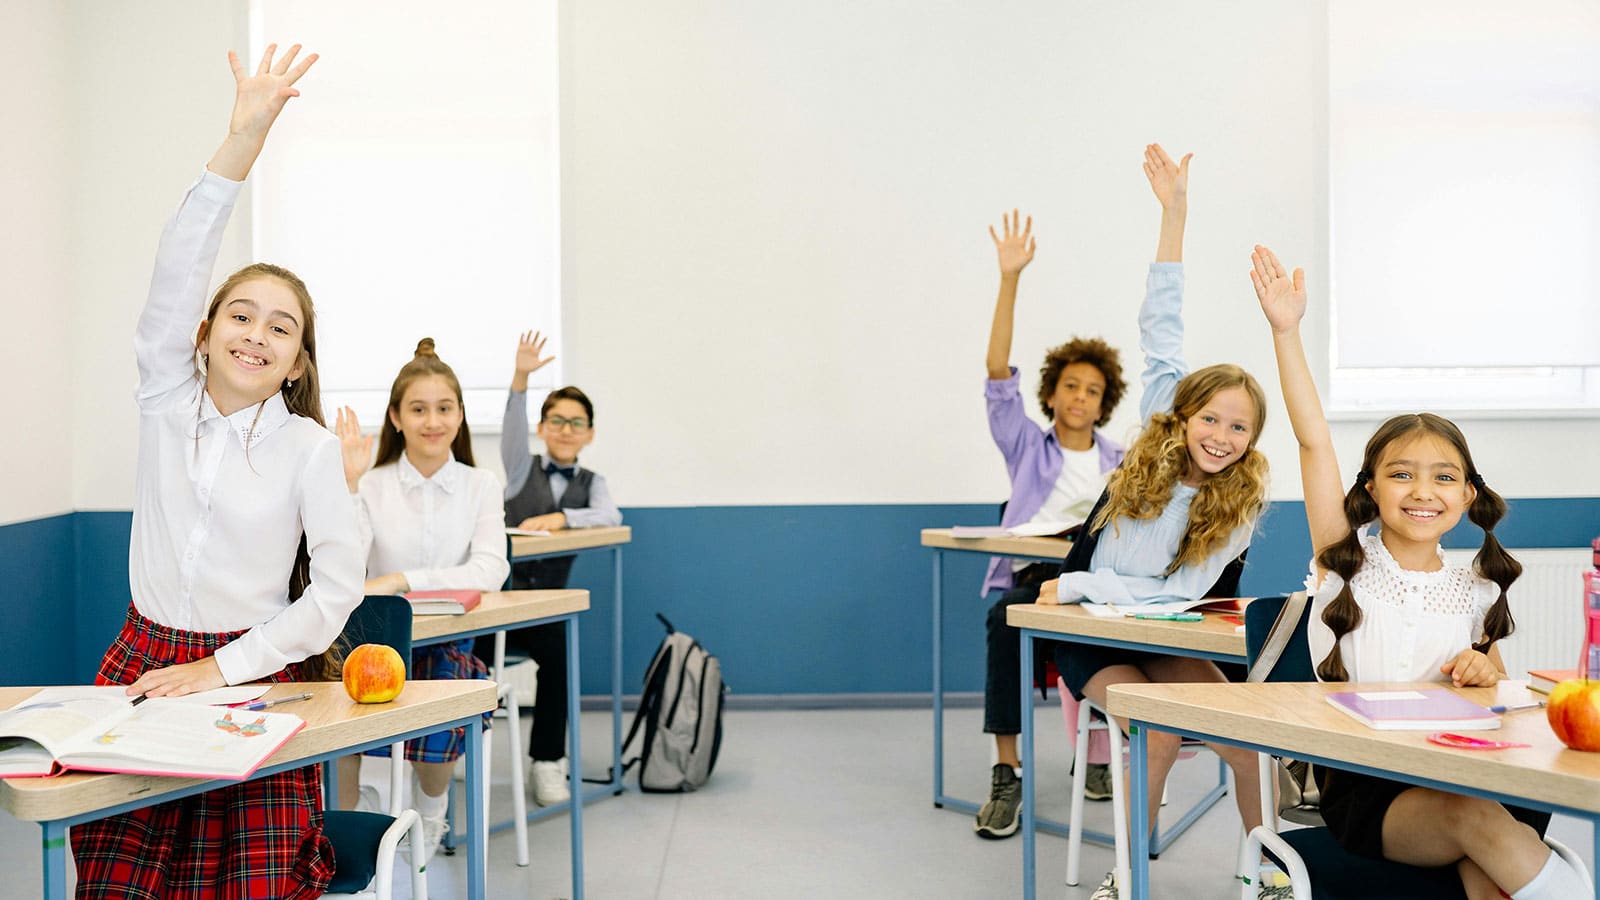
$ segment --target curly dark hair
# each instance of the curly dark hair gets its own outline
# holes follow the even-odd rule
[[[1054,417],[1050,401],[1057,387],[1060,376],[1068,365],[1081,362],[1093,365],[1101,372],[1106,382],[1101,401],[1101,415],[1094,425],[1102,426],[1109,421],[1116,407],[1124,395],[1127,386],[1122,374],[1119,351],[1099,338],[1075,338],[1048,351],[1040,371],[1039,401],[1042,412],[1048,417]]]

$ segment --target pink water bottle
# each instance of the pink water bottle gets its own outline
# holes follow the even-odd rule
[[[1592,545],[1594,554],[1592,570],[1584,574],[1585,612],[1584,646],[1579,662],[1579,678],[1588,679],[1591,672],[1600,677],[1600,538],[1596,538]]]

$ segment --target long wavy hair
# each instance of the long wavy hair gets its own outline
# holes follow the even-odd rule
[[[437,356],[433,338],[425,337],[418,342],[413,359],[401,368],[392,385],[387,411],[381,428],[375,467],[396,462],[405,448],[405,437],[394,424],[392,416],[398,415],[406,390],[412,382],[422,377],[435,376],[442,378],[453,391],[463,418],[450,448],[456,460],[468,466],[475,466],[470,433],[466,419],[461,386],[453,370]]]
[[[235,271],[216,289],[208,306],[204,324],[197,336],[197,345],[203,346],[223,302],[239,284],[258,279],[271,278],[287,286],[297,298],[302,315],[301,344],[297,362],[302,371],[300,377],[283,385],[280,390],[289,412],[315,421],[318,425],[326,427],[322,409],[316,358],[315,315],[312,299],[304,282],[288,269],[268,263],[255,263]],[[337,641],[322,654],[307,659],[301,668],[304,678],[315,681],[338,680],[345,654]],[[310,557],[305,537],[302,532],[288,582],[288,596],[291,602],[298,601],[310,582]],[[257,421],[265,404],[264,399],[255,412]]]
[[[1361,625],[1363,615],[1353,596],[1349,582],[1367,561],[1356,529],[1379,518],[1380,511],[1369,488],[1386,449],[1397,441],[1424,434],[1445,440],[1459,455],[1469,483],[1476,489],[1476,495],[1467,510],[1468,519],[1484,531],[1484,539],[1473,561],[1473,572],[1499,586],[1499,595],[1484,619],[1484,639],[1473,647],[1482,653],[1515,630],[1507,599],[1507,589],[1522,573],[1522,565],[1507,552],[1492,532],[1508,510],[1503,498],[1487,486],[1475,466],[1463,434],[1453,422],[1433,413],[1396,415],[1383,423],[1368,441],[1356,479],[1344,498],[1344,511],[1351,530],[1341,539],[1319,551],[1317,559],[1322,567],[1341,576],[1344,585],[1320,617],[1335,635],[1332,650],[1317,666],[1318,677],[1324,681],[1345,681],[1349,678],[1338,641]]]
[[[1177,554],[1167,569],[1168,574],[1187,564],[1200,562],[1225,545],[1234,530],[1258,518],[1266,507],[1269,464],[1256,446],[1265,424],[1265,396],[1257,380],[1236,365],[1222,364],[1199,369],[1182,379],[1177,387],[1172,411],[1153,414],[1108,483],[1109,498],[1091,527],[1098,530],[1124,516],[1138,521],[1157,518],[1170,501],[1175,485],[1190,474],[1192,464],[1186,444],[1186,423],[1219,391],[1236,387],[1245,389],[1254,407],[1254,425],[1246,451],[1230,466],[1202,481],[1190,507],[1188,523]]]

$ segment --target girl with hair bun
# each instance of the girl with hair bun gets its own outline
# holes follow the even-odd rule
[[[509,572],[503,533],[500,483],[492,473],[475,468],[461,388],[453,370],[436,355],[433,339],[423,338],[394,381],[378,443],[377,461],[369,466],[373,438],[362,436],[354,410],[347,407],[339,412],[335,426],[342,445],[346,483],[354,501],[365,553],[367,594],[396,594],[425,590],[500,590]],[[465,750],[465,728],[457,728],[406,742],[406,758],[414,763],[413,804],[421,816],[430,857],[442,839],[453,764]],[[488,678],[487,668],[472,652],[473,638],[418,648],[413,650],[411,676],[415,679]],[[356,757],[341,760],[341,807],[356,804]],[[370,755],[388,756],[386,747]]]
[[[1449,681],[1459,686],[1494,686],[1505,674],[1496,643],[1514,630],[1505,592],[1522,570],[1493,535],[1507,505],[1477,470],[1462,432],[1451,421],[1429,413],[1399,415],[1384,422],[1367,442],[1360,469],[1347,490],[1339,474],[1334,448],[1298,332],[1306,306],[1303,270],[1288,273],[1269,249],[1255,247],[1251,278],[1272,333],[1282,389],[1299,449],[1306,512],[1315,554],[1306,584],[1313,603],[1307,637],[1320,681]],[[1331,832],[1347,850],[1366,856],[1426,867],[1456,866],[1468,897],[1549,900],[1586,895],[1582,878],[1541,841],[1551,815],[1480,799],[1339,770],[1321,769],[1322,811]],[[1485,534],[1471,567],[1446,568],[1439,541],[1464,515]]]

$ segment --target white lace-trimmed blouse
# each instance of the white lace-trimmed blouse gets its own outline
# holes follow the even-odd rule
[[[1342,658],[1351,681],[1447,681],[1440,667],[1482,638],[1485,615],[1499,596],[1499,586],[1465,567],[1446,567],[1430,572],[1403,570],[1389,553],[1379,536],[1363,526],[1358,532],[1367,561],[1351,580],[1352,594],[1362,613],[1362,624],[1339,640]],[[1317,586],[1315,562],[1305,584],[1313,602],[1307,636],[1313,664],[1320,664],[1333,647],[1333,633],[1321,616],[1344,586],[1343,578],[1330,570]]]

